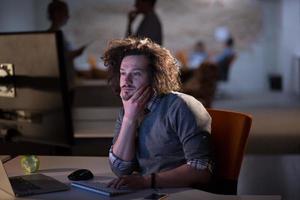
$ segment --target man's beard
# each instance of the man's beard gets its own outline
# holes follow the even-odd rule
[[[134,94],[128,91],[123,92],[122,90],[121,95],[121,99],[125,101],[129,100],[133,95]]]
[[[135,87],[129,86],[125,87],[122,87],[121,89],[121,93],[120,95],[122,100],[126,101],[130,99],[134,94],[136,91]]]

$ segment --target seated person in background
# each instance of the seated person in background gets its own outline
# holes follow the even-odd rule
[[[182,51],[178,51],[175,55],[178,60],[181,64],[181,69],[180,78],[182,83],[185,84],[185,82],[193,77],[194,73],[202,63],[208,59],[208,55],[206,52],[204,43],[202,41],[198,41],[195,45],[192,51],[189,53]]]
[[[125,186],[130,188],[181,187],[193,186],[204,187],[210,183],[212,174],[212,153],[210,144],[211,118],[202,104],[193,97],[176,91],[180,90],[179,70],[175,59],[168,50],[147,39],[126,38],[122,40],[112,40],[102,57],[110,75],[109,82],[115,91],[122,98],[123,106],[116,122],[114,139],[109,154],[109,161],[112,171],[119,177],[108,183],[110,187],[118,188]]]
[[[214,99],[217,87],[218,75],[219,75],[218,70],[218,66],[211,62],[206,61],[202,63],[198,69],[194,71],[192,78],[191,78],[184,83],[182,88],[183,92],[191,95],[198,99],[206,108],[210,108]]]
[[[234,41],[232,37],[231,37],[227,39],[224,44],[224,47],[223,52],[213,58],[213,63],[214,61],[217,65],[219,69],[219,76],[218,80],[223,81],[228,81],[228,79],[229,69],[236,56],[236,53],[234,49]]]
[[[208,54],[207,54],[205,49],[205,45],[202,41],[198,41],[195,45],[193,50],[190,54],[188,58],[188,69],[192,70],[197,69],[207,58],[208,60]]]

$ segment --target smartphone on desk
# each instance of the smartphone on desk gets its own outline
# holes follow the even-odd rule
[[[164,199],[168,197],[168,195],[163,193],[153,193],[143,198],[145,199],[160,200]]]

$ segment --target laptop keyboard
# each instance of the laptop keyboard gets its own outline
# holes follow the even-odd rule
[[[14,190],[20,191],[24,191],[33,190],[41,189],[41,188],[24,179],[21,177],[12,177],[14,178],[10,178],[11,185],[12,185]]]

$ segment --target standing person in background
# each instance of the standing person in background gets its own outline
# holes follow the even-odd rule
[[[49,31],[58,31],[68,22],[69,16],[69,10],[67,5],[65,2],[58,0],[53,0],[48,6],[48,10],[47,8],[48,14],[48,19],[50,20],[51,24],[48,30]]]
[[[48,16],[49,21],[50,20],[51,24],[48,30],[46,31],[53,32],[61,32],[64,45],[64,55],[66,67],[66,72],[70,105],[72,105],[74,100],[75,77],[76,75],[74,64],[74,59],[82,54],[86,46],[83,46],[77,49],[72,49],[71,46],[64,36],[63,32],[61,30],[62,27],[68,22],[69,18],[69,10],[67,5],[65,2],[58,0],[53,0],[48,6],[47,10]]]
[[[48,6],[48,19],[50,20],[51,24],[48,30],[49,31],[61,31],[61,28],[65,25],[66,25],[69,19],[69,10],[67,5],[65,2],[58,0],[53,0]],[[66,48],[68,49],[68,57],[72,60],[81,55],[86,47],[87,46],[83,46],[77,49],[71,50],[70,44],[69,43],[65,41]]]
[[[155,12],[154,8],[156,3],[156,0],[135,0],[135,9],[129,12],[128,15],[128,21],[126,33],[126,37],[129,36],[133,36],[141,38],[147,37],[158,44],[162,45],[163,39],[162,27],[159,18]],[[136,32],[134,34],[132,31],[132,24],[136,18],[138,14],[142,14],[143,15],[143,19],[142,21],[139,25]]]
[[[66,68],[68,84],[71,99],[73,99],[73,90],[75,86],[75,76],[74,59],[82,54],[86,46],[83,46],[77,49],[72,49],[70,44],[66,39],[61,29],[68,22],[69,18],[69,10],[67,5],[65,2],[58,0],[53,0],[48,6],[48,19],[50,20],[51,24],[48,30],[50,32],[54,32],[59,31],[63,34],[64,49],[66,64],[67,70]]]
[[[125,186],[131,188],[187,187],[192,186],[204,188],[210,183],[212,174],[212,166],[211,128],[211,118],[201,103],[191,96],[176,91],[180,90],[179,71],[176,60],[169,51],[148,39],[128,38],[121,40],[112,40],[104,54],[103,59],[110,75],[109,82],[116,93],[120,95],[123,105],[116,122],[114,139],[109,154],[109,161],[112,171],[119,177],[108,184],[111,187],[118,188]]]

